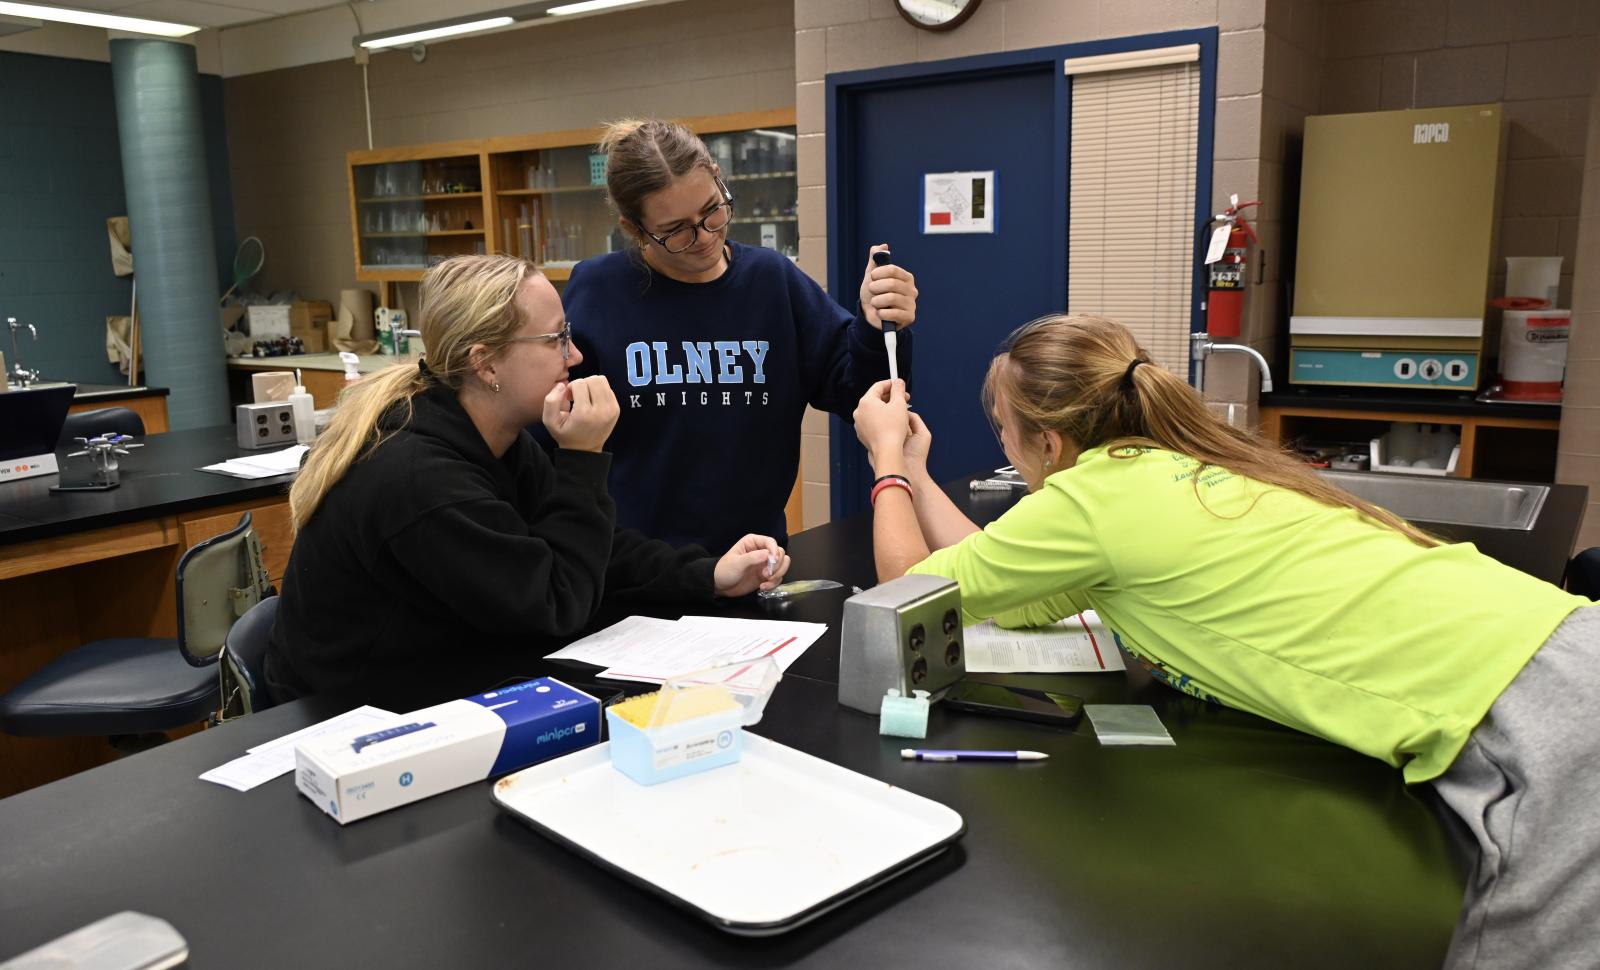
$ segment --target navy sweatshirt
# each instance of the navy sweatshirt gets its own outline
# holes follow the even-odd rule
[[[384,416],[379,427],[395,433],[345,471],[296,538],[283,580],[282,596],[266,659],[268,685],[278,699],[337,689],[362,698],[382,681],[441,679],[491,651],[511,657],[541,657],[590,623],[603,597],[623,597],[688,604],[712,602],[714,561],[698,548],[677,549],[614,526],[613,504],[603,489],[609,455],[561,450],[548,457],[524,432],[502,458],[495,458],[451,389],[437,385],[414,398],[410,420],[399,406]]]
[[[768,534],[786,542],[784,507],[797,476],[802,418],[806,404],[848,418],[871,383],[889,377],[883,334],[841,307],[786,257],[776,251],[731,243],[731,264],[721,277],[708,283],[682,283],[648,270],[625,252],[584,260],[574,269],[564,294],[566,313],[585,360],[573,375],[604,374],[618,398],[622,413],[606,448],[614,454],[609,489],[617,504],[619,524],[674,543],[696,543],[719,555],[746,533]],[[899,337],[899,373],[910,375],[910,333]]]

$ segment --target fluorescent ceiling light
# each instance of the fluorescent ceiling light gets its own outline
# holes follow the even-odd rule
[[[642,0],[579,0],[581,1],[548,8],[545,12],[550,15],[558,16],[582,13],[600,10],[642,2]]]
[[[513,24],[514,20],[511,16],[499,16],[462,23],[418,30],[359,42],[361,47],[373,50],[397,46],[402,46],[464,34],[488,30]]]
[[[196,26],[57,7],[0,1],[0,15],[20,17],[167,37],[184,37],[199,31],[200,27]]]
[[[753,129],[753,133],[781,140],[785,140],[792,141],[796,139],[796,135],[792,133],[766,129]]]
[[[554,0],[537,0],[519,6],[487,11],[467,17],[394,28],[356,36],[353,40],[357,46],[371,50],[417,45],[430,41],[500,28],[549,16],[587,13],[643,3],[647,0],[581,0],[557,5]],[[19,5],[0,2],[0,7]]]

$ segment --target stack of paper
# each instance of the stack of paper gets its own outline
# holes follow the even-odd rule
[[[304,455],[309,447],[305,445],[297,445],[278,451],[243,456],[203,467],[198,470],[247,479],[256,479],[297,473]]]
[[[1032,629],[1001,629],[991,620],[979,625],[966,627],[966,669],[970,672],[1031,673],[1120,671],[1126,668],[1110,630],[1099,619],[1094,611],[1086,611],[1047,627]]]
[[[660,684],[671,677],[717,665],[770,656],[786,671],[826,629],[825,624],[790,621],[751,620],[719,617],[687,616],[675,621],[635,615],[549,655],[553,659],[573,660],[607,667],[598,677]]]
[[[394,720],[395,715],[379,708],[364,706],[249,749],[248,753],[200,775],[200,779],[244,791],[248,790],[295,769],[295,746],[300,740],[340,732],[354,734],[359,727],[385,725]]]

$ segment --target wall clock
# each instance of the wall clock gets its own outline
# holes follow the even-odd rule
[[[979,6],[981,0],[894,0],[896,7],[903,18],[919,28],[936,31],[952,30],[967,20]]]

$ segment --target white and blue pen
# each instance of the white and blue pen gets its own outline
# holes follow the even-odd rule
[[[970,750],[948,749],[919,749],[907,748],[901,750],[901,759],[936,762],[975,761],[1028,761],[1045,760],[1050,756],[1046,753],[1027,750]]]
[[[887,352],[890,380],[898,380],[897,341],[897,324],[883,319],[879,313]],[[889,265],[891,257],[889,251],[878,251],[871,254],[871,260],[875,266],[882,266]]]

